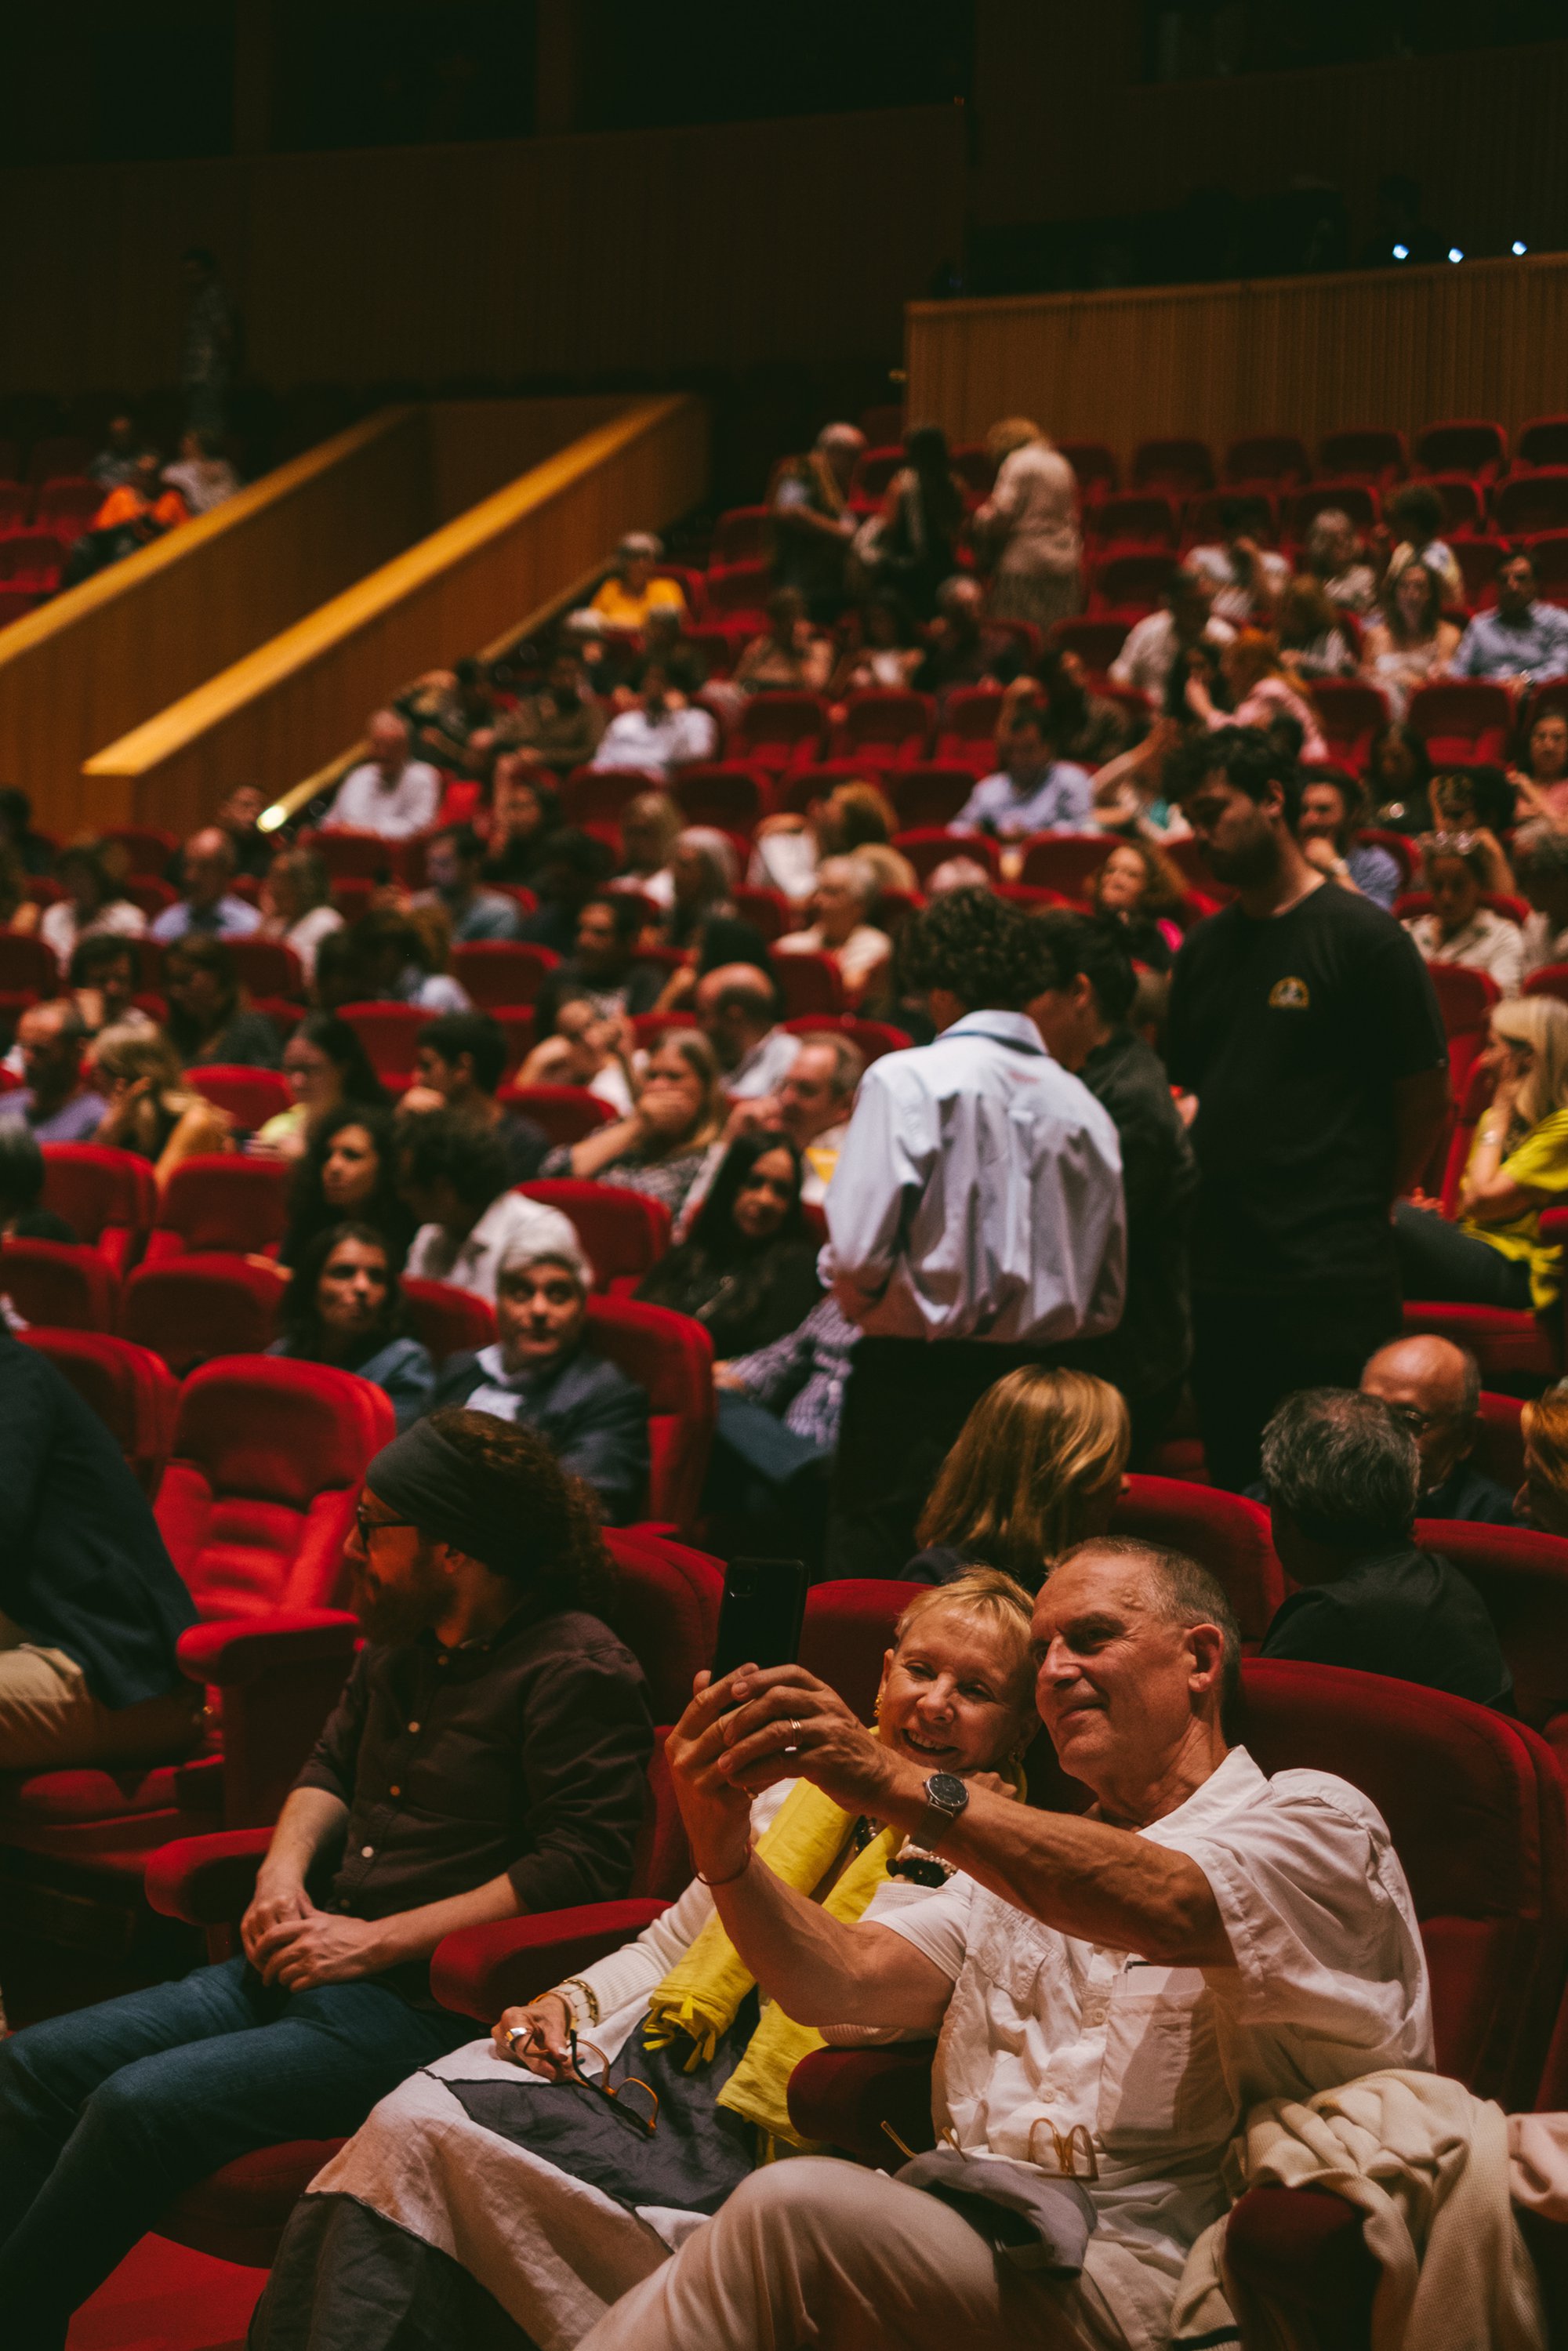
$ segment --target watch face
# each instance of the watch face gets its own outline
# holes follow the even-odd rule
[[[945,1810],[955,1811],[962,1808],[967,1802],[967,1789],[963,1780],[952,1774],[940,1772],[930,1776],[925,1784],[925,1794],[929,1802]]]

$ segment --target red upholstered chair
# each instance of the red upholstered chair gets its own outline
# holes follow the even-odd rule
[[[142,1263],[148,1268],[164,1265],[196,1252],[260,1253],[284,1238],[293,1170],[287,1163],[235,1154],[194,1155],[176,1166],[164,1188]]]
[[[670,1247],[671,1219],[667,1209],[646,1195],[627,1188],[573,1178],[546,1178],[517,1187],[525,1196],[559,1209],[575,1227],[594,1271],[596,1287],[605,1290],[617,1281],[639,1279]]]
[[[949,858],[959,855],[975,860],[985,866],[996,881],[1000,879],[1000,857],[998,843],[986,834],[960,834],[943,830],[923,828],[894,835],[893,844],[911,863],[924,884],[930,873]]]
[[[1516,471],[1524,467],[1568,465],[1568,416],[1558,414],[1532,419],[1519,429],[1514,440],[1514,466]]]
[[[1511,1493],[1523,1480],[1524,1468],[1521,1400],[1515,1396],[1482,1391],[1479,1400],[1479,1425],[1473,1458],[1477,1467]]]
[[[26,1002],[54,997],[60,990],[60,967],[52,950],[37,936],[0,931],[0,1005],[8,1009],[21,1008]]]
[[[1095,677],[1104,676],[1120,653],[1128,631],[1126,622],[1112,617],[1071,616],[1052,623],[1049,640],[1055,648],[1075,651],[1086,668]]]
[[[157,1353],[179,1378],[213,1358],[235,1353],[263,1353],[277,1335],[284,1282],[278,1274],[250,1263],[245,1257],[214,1252],[181,1256],[161,1265],[140,1269],[130,1277],[121,1298],[120,1334]]]
[[[1089,880],[1106,862],[1110,848],[1103,835],[1088,837],[1057,833],[1034,836],[1026,846],[1019,880],[1027,885],[1051,890],[1070,897],[1081,894]]]
[[[795,1018],[819,1014],[831,1016],[845,1009],[845,995],[839,969],[831,956],[824,952],[802,951],[779,955],[774,961],[774,974],[787,1018]]]
[[[1194,1557],[1219,1579],[1237,1615],[1244,1644],[1260,1643],[1272,1616],[1286,1596],[1285,1578],[1274,1551],[1268,1510],[1242,1496],[1184,1480],[1145,1475],[1133,1475],[1117,1504],[1111,1523],[1114,1533],[1155,1543]]]
[[[1476,532],[1484,529],[1486,521],[1486,488],[1466,475],[1451,473],[1425,477],[1427,486],[1437,496],[1442,510],[1441,536],[1447,539],[1453,534]]]
[[[1423,429],[1414,441],[1414,472],[1418,475],[1431,473],[1463,472],[1477,479],[1493,480],[1502,474],[1508,460],[1507,436],[1503,427],[1491,420],[1458,419],[1438,421]]]
[[[610,1105],[583,1087],[566,1085],[504,1085],[497,1096],[503,1105],[531,1120],[546,1134],[552,1145],[574,1144],[613,1120],[615,1113]]]
[[[1451,547],[1460,571],[1466,603],[1473,608],[1488,606],[1495,602],[1494,585],[1497,573],[1512,550],[1506,540],[1488,534],[1458,538]]]
[[[1156,609],[1178,565],[1174,551],[1126,551],[1106,556],[1093,566],[1090,587],[1090,611],[1096,615],[1107,612],[1145,614]]]
[[[6,1297],[27,1323],[99,1333],[112,1331],[119,1317],[120,1282],[106,1259],[92,1247],[22,1238],[0,1244],[0,1296]]]
[[[302,999],[306,993],[305,970],[294,950],[282,941],[251,938],[234,939],[227,943],[237,977],[252,997],[276,997]]]
[[[188,1071],[186,1079],[193,1090],[227,1113],[241,1134],[253,1134],[271,1118],[292,1108],[294,1098],[287,1081],[276,1071],[239,1065],[203,1065]]]
[[[816,695],[789,692],[760,692],[749,696],[737,721],[733,739],[737,757],[774,775],[815,762],[822,756],[829,724],[826,704]]]
[[[768,553],[770,508],[765,505],[742,507],[727,510],[717,517],[710,544],[710,559],[716,566],[727,567],[740,563],[764,560]]]
[[[938,722],[934,758],[938,763],[964,768],[978,777],[993,772],[998,763],[997,733],[1005,697],[1001,687],[978,685],[951,689],[945,698]]]
[[[1434,1520],[1417,1520],[1416,1539],[1423,1548],[1448,1557],[1476,1584],[1492,1619],[1506,1662],[1513,1677],[1519,1716],[1545,1738],[1568,1774],[1568,1541],[1532,1529]]]
[[[556,968],[560,959],[553,950],[524,942],[486,941],[458,945],[451,951],[452,972],[478,1008],[533,1003],[549,974]]]
[[[66,475],[44,480],[37,494],[34,517],[35,526],[68,544],[89,528],[103,502],[104,494],[97,483]]]
[[[1184,496],[1211,491],[1216,482],[1213,457],[1207,443],[1194,437],[1145,440],[1134,451],[1130,479],[1140,489],[1164,488]]]
[[[696,763],[672,777],[666,789],[676,800],[688,824],[711,826],[749,838],[760,818],[769,812],[770,789],[767,776],[743,761]]]
[[[1568,1002],[1568,964],[1558,963],[1538,967],[1525,978],[1521,992],[1533,995],[1548,995]]]
[[[896,1581],[843,1579],[815,1585],[808,1594],[800,1657],[805,1668],[834,1688],[863,1722],[872,1720],[884,1658],[898,1616],[924,1585]]]
[[[36,529],[9,533],[0,538],[0,581],[49,594],[57,589],[64,554],[61,539],[52,531]]]
[[[588,1301],[588,1342],[647,1392],[650,1404],[649,1435],[650,1469],[646,1518],[682,1531],[695,1525],[712,1442],[715,1415],[711,1343],[705,1328],[690,1318],[630,1298],[593,1296]]]
[[[784,894],[773,889],[737,884],[732,894],[737,914],[757,929],[766,942],[770,943],[797,926],[798,917]]]
[[[162,829],[131,825],[103,828],[99,836],[102,841],[114,843],[123,850],[129,862],[129,873],[141,878],[163,878],[167,867],[182,848],[178,835]]]
[[[167,1459],[180,1391],[161,1357],[106,1332],[38,1325],[20,1333],[23,1343],[48,1357],[110,1430],[133,1472],[150,1497],[155,1493]]]
[[[1289,538],[1298,542],[1305,538],[1319,512],[1333,508],[1344,512],[1360,530],[1374,528],[1380,519],[1381,500],[1376,489],[1361,481],[1321,481],[1295,491],[1283,504],[1282,528]]]
[[[1257,434],[1232,441],[1227,451],[1223,467],[1225,482],[1237,486],[1269,485],[1282,488],[1309,480],[1312,467],[1305,444],[1298,436],[1283,434]]]
[[[1502,763],[1512,726],[1512,707],[1505,687],[1487,681],[1456,679],[1421,686],[1410,698],[1408,722],[1423,740],[1434,765]]]
[[[1357,680],[1326,679],[1312,681],[1310,690],[1333,760],[1359,773],[1366,762],[1374,737],[1388,723],[1389,708],[1383,690]]]
[[[415,1037],[433,1016],[419,1007],[392,1002],[373,1001],[340,1007],[340,1014],[357,1033],[380,1080],[399,1089],[406,1085],[415,1062]]]
[[[865,1019],[850,1014],[831,1015],[811,1015],[786,1019],[780,1026],[792,1034],[803,1035],[826,1031],[841,1033],[849,1038],[862,1052],[868,1065],[887,1052],[903,1050],[914,1043],[910,1035],[889,1023]]]
[[[1402,479],[1408,469],[1408,455],[1404,434],[1391,428],[1345,428],[1323,436],[1319,444],[1317,471],[1325,478],[1365,481],[1383,488]]]
[[[392,877],[396,867],[395,844],[376,833],[333,828],[308,831],[300,836],[301,845],[312,849],[321,859],[333,880],[351,878],[382,883]]]
[[[36,485],[68,478],[74,482],[86,479],[88,467],[95,453],[91,440],[78,434],[65,434],[44,436],[32,443],[26,478]],[[101,505],[103,493],[98,491],[98,501]],[[87,486],[97,487],[89,481]]]
[[[1181,541],[1181,523],[1176,500],[1166,490],[1149,489],[1108,496],[1085,515],[1085,528],[1099,551],[1107,553],[1116,549],[1163,547],[1175,549]]]
[[[1492,525],[1499,535],[1511,538],[1560,530],[1568,525],[1568,465],[1540,467],[1495,483],[1491,495]]]
[[[1073,469],[1083,500],[1092,502],[1118,488],[1120,480],[1119,465],[1114,452],[1106,444],[1083,441],[1058,443],[1059,452]]]
[[[925,758],[935,724],[935,704],[928,695],[890,690],[855,692],[848,698],[843,717],[833,731],[831,749],[834,760],[861,760],[881,768],[909,768]]]
[[[668,778],[653,770],[596,769],[586,765],[572,771],[562,789],[561,813],[564,823],[589,827],[601,823],[617,824],[623,807],[630,799],[649,789],[667,790]]]
[[[44,1205],[68,1222],[82,1242],[93,1245],[116,1274],[121,1274],[136,1262],[157,1214],[158,1192],[150,1164],[131,1152],[92,1144],[44,1144]]]
[[[497,1333],[493,1308],[471,1292],[450,1284],[404,1277],[402,1286],[413,1334],[439,1363],[455,1353],[477,1350],[495,1342]]]
[[[619,1571],[616,1626],[647,1675],[652,1709],[657,1722],[675,1720],[690,1700],[695,1674],[712,1665],[724,1580],[723,1562],[666,1537],[652,1526],[605,1530],[605,1541]]]
[[[888,444],[862,450],[856,459],[851,480],[851,494],[854,498],[873,501],[881,499],[894,476],[905,462],[903,445]]]

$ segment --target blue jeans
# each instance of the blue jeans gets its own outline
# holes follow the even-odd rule
[[[281,2141],[350,2135],[380,2099],[418,2069],[474,2036],[473,2021],[443,2011],[423,2011],[376,1981],[343,1982],[292,1993],[267,1986],[239,1957],[166,1983],[27,2028],[0,2044],[0,2310],[7,2351],[54,2351],[64,2344],[70,2312],[91,2294],[177,2195],[240,2154]]]

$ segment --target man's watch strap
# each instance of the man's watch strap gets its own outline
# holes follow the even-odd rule
[[[926,1851],[935,1851],[939,1842],[949,1831],[968,1802],[968,1789],[964,1782],[953,1774],[939,1772],[930,1776],[925,1783],[925,1807],[915,1839]]]

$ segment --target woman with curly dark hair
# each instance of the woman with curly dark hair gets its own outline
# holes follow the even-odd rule
[[[401,1271],[418,1221],[397,1193],[392,1117],[385,1109],[350,1100],[319,1122],[297,1170],[291,1194],[289,1220],[279,1255],[285,1267],[297,1266],[309,1242],[321,1232],[350,1219],[371,1226],[386,1242],[389,1264]]]
[[[434,1365],[425,1347],[411,1335],[398,1274],[391,1263],[384,1238],[371,1225],[348,1220],[318,1234],[306,1247],[292,1274],[281,1310],[285,1334],[271,1344],[267,1353],[347,1370],[382,1387],[393,1404],[398,1427],[404,1427],[426,1407],[434,1384]]]
[[[808,1228],[801,1208],[802,1158],[792,1139],[774,1127],[742,1134],[730,1145],[685,1238],[652,1267],[634,1292],[638,1298],[690,1316],[705,1324],[718,1360],[750,1353],[796,1329],[819,1301],[821,1288],[815,1272],[819,1241]]]
[[[1125,1275],[1125,1225],[1118,1140],[1109,1114],[1050,1056],[1026,1008],[1050,979],[1028,917],[985,888],[946,893],[904,926],[899,945],[905,986],[924,995],[936,1041],[880,1059],[866,1071],[827,1202],[830,1271],[839,1305],[862,1332],[852,1356],[835,1469],[828,1545],[830,1576],[898,1576],[915,1549],[914,1526],[944,1457],[976,1402],[998,1377],[1068,1339],[1109,1332],[1121,1317]]]

